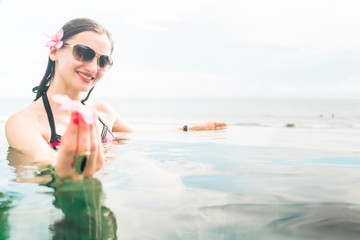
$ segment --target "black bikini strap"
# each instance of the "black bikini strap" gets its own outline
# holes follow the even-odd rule
[[[114,137],[112,133],[105,122],[102,120],[100,116],[98,116],[99,121],[103,124],[103,128],[101,134],[101,139],[104,140],[106,136],[107,132],[109,132],[110,133],[112,137]]]
[[[101,139],[104,140],[106,136],[106,135],[108,131],[111,135],[111,136],[115,138],[113,134],[108,127],[106,123],[102,120],[100,116],[98,114],[98,117],[99,121],[103,124],[103,128],[101,134]],[[82,104],[86,106],[85,102],[81,101]],[[91,91],[93,88],[90,90]]]
[[[50,127],[51,131],[51,135],[50,142],[51,143],[55,142],[56,138],[56,132],[54,120],[53,115],[51,108],[46,92],[44,92],[42,96],[43,103],[46,111]]]

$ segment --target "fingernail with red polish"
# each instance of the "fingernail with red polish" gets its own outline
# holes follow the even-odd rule
[[[78,124],[79,122],[79,116],[77,112],[75,113],[73,113],[73,120],[72,120],[74,124]]]

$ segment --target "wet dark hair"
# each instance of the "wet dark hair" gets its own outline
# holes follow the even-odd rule
[[[114,45],[112,37],[109,31],[97,22],[91,19],[85,18],[76,18],[66,23],[62,28],[64,32],[64,36],[61,40],[65,42],[68,39],[79,33],[86,31],[90,31],[95,32],[101,34],[106,34],[111,42],[111,53],[112,53]],[[47,67],[44,75],[39,85],[33,88],[32,90],[36,95],[34,101],[40,98],[48,89],[53,79],[55,71],[55,62],[49,58]],[[89,90],[89,91],[85,99],[81,100],[81,102],[87,101],[94,87]]]

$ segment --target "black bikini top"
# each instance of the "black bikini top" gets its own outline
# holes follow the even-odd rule
[[[60,146],[61,140],[61,135],[58,135],[56,132],[55,124],[53,115],[49,101],[46,92],[45,91],[43,95],[42,96],[43,103],[46,111],[51,131],[50,143],[49,143],[52,148],[56,149],[59,144]],[[103,128],[101,134],[101,138],[103,142],[110,142],[116,139],[111,132],[108,127],[102,119],[98,116],[99,121],[103,124]]]

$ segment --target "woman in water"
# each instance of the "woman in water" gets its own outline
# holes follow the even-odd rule
[[[90,177],[103,166],[105,157],[102,148],[102,142],[112,142],[115,138],[112,132],[131,132],[130,128],[121,122],[116,112],[109,106],[104,103],[95,103],[87,105],[85,103],[96,84],[112,66],[112,54],[114,46],[113,40],[108,30],[93,20],[85,18],[80,18],[69,21],[62,27],[47,45],[50,49],[48,64],[45,74],[39,85],[32,90],[36,93],[35,101],[29,106],[11,116],[6,123],[5,129],[8,142],[10,146],[32,157],[36,162],[53,166],[59,177],[79,180],[85,177]],[[210,122],[190,127],[184,126],[183,130],[209,130],[227,127],[225,123]],[[81,100],[81,93],[87,92],[86,98]],[[92,119],[89,120],[89,115],[93,115]]]

